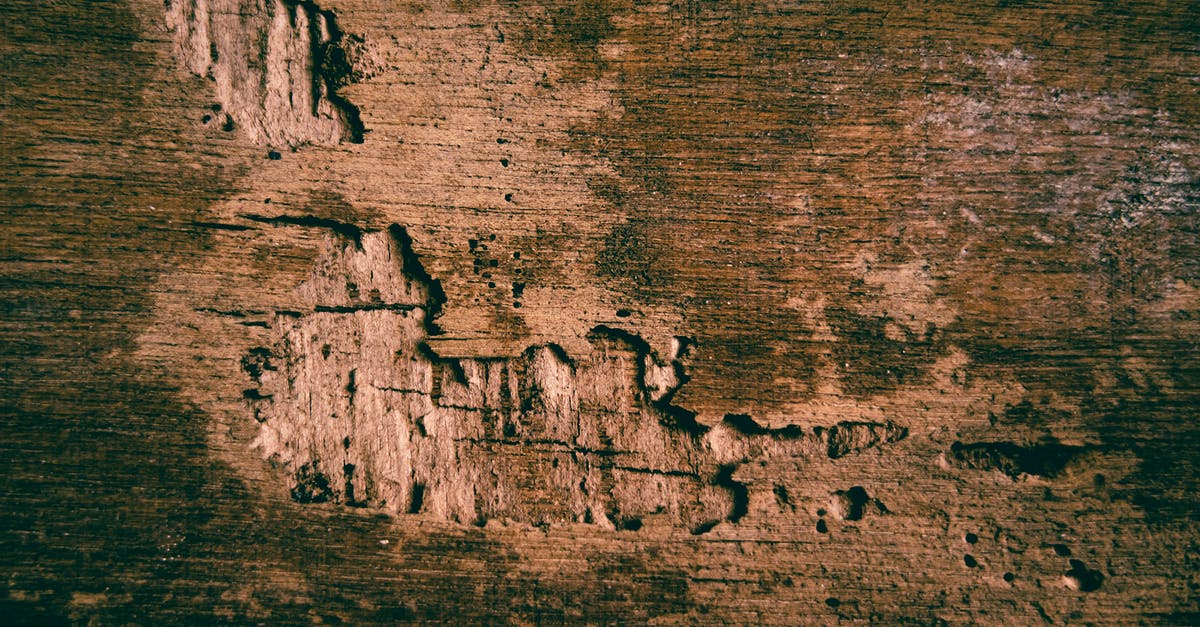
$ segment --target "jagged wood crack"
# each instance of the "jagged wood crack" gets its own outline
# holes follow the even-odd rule
[[[737,479],[738,466],[752,460],[804,456],[836,458],[903,439],[908,430],[893,423],[844,422],[825,428],[764,428],[748,416],[730,416],[712,428],[697,422],[693,413],[670,402],[686,378],[681,361],[690,342],[679,337],[665,360],[638,336],[620,329],[597,327],[589,334],[590,351],[573,357],[555,345],[534,346],[511,358],[441,358],[425,345],[444,298],[436,281],[424,271],[402,226],[376,231],[286,216],[255,219],[272,225],[328,228],[327,252],[318,262],[311,279],[297,288],[304,302],[303,311],[278,312],[273,319],[274,344],[249,351],[242,367],[259,386],[245,395],[262,427],[256,445],[289,470],[293,498],[305,502],[335,501],[476,524],[498,517],[538,525],[566,522],[592,523],[612,528],[637,529],[651,516],[702,533],[725,521],[735,523],[748,513],[748,487]]]

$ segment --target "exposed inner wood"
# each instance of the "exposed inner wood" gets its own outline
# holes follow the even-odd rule
[[[902,439],[908,431],[892,423],[841,422],[831,427],[764,429],[747,416],[729,416],[713,429],[696,422],[694,413],[669,402],[686,378],[681,362],[687,339],[677,338],[671,358],[662,360],[640,338],[603,326],[591,330],[591,350],[573,359],[555,345],[532,346],[517,358],[445,359],[434,355],[426,342],[442,297],[414,256],[404,229],[394,226],[387,230],[330,237],[312,278],[298,287],[298,302],[269,319],[276,332],[274,344],[249,350],[241,365],[259,385],[244,392],[262,426],[254,445],[289,469],[291,496],[301,503],[332,501],[481,525],[493,517],[539,525],[575,522],[637,530],[650,517],[703,534],[725,520],[734,524],[748,512],[748,488],[735,478],[740,465],[773,457],[841,457]]]

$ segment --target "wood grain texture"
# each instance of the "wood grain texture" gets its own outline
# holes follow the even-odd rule
[[[219,12],[216,57],[236,74],[295,61],[275,84],[207,79],[177,57],[178,14],[153,1],[10,2],[1,7],[0,64],[0,295],[0,550],[5,578],[4,620],[25,623],[379,623],[406,622],[783,624],[839,622],[1182,623],[1198,622],[1197,414],[1200,7],[1193,2],[495,2],[188,0]],[[712,477],[682,491],[717,495],[718,520],[700,534],[681,517],[648,511],[602,524],[538,491],[552,463],[518,427],[494,438],[521,472],[471,485],[512,490],[526,512],[458,522],[429,507],[366,506],[346,490],[333,499],[296,498],[295,468],[264,461],[256,395],[288,393],[256,382],[243,358],[280,344],[282,315],[304,308],[322,323],[302,328],[316,339],[354,336],[335,376],[312,378],[314,391],[341,399],[346,366],[393,377],[416,371],[374,362],[361,346],[391,347],[386,328],[325,320],[374,299],[364,275],[380,282],[378,302],[407,279],[439,287],[428,363],[519,363],[533,346],[560,346],[564,364],[623,364],[577,395],[614,418],[594,423],[643,434],[661,418],[625,411],[669,388],[669,404],[692,415],[697,432],[765,438],[825,432],[826,441],[782,440],[733,459],[710,458]],[[329,248],[402,227],[422,275],[402,256],[331,264]],[[895,424],[906,436],[830,455],[829,430],[843,424]],[[616,475],[594,483],[623,505],[671,495]],[[343,124],[293,132],[344,100],[362,123],[362,143]],[[711,437],[679,459],[646,455],[625,473],[739,448]],[[304,15],[336,17],[336,36],[300,38]],[[274,27],[283,43],[260,57],[236,53]],[[592,352],[598,326],[637,345]],[[589,449],[615,456],[645,445],[618,436]],[[648,380],[635,366],[653,353],[663,374]],[[372,447],[395,450],[376,430]],[[533,397],[514,382],[514,401]]]

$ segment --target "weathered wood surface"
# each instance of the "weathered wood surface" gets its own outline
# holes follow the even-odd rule
[[[0,230],[0,458],[6,460],[0,502],[5,621],[128,623],[198,622],[828,623],[832,621],[1194,623],[1200,620],[1197,522],[1200,149],[1200,6],[1187,2],[476,2],[201,0],[56,2],[5,2],[0,103],[3,221]]]

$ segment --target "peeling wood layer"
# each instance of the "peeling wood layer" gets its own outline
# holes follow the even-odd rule
[[[249,350],[241,364],[259,387],[245,391],[262,426],[254,445],[288,470],[290,492],[298,502],[338,502],[479,525],[495,518],[536,525],[573,522],[636,530],[651,518],[702,533],[722,522],[737,523],[747,508],[747,487],[736,479],[738,466],[770,458],[841,457],[901,440],[908,430],[895,424],[841,422],[831,427],[764,429],[748,416],[730,416],[713,428],[696,423],[694,414],[669,402],[686,378],[681,360],[688,340],[677,337],[674,354],[663,360],[638,336],[604,326],[592,329],[589,352],[571,357],[554,344],[530,347],[517,358],[447,359],[436,356],[426,343],[441,301],[401,227],[365,233],[355,227],[294,218],[254,219],[268,223],[316,226],[333,229],[311,278],[298,287],[295,309],[273,315],[274,344]]]
[[[364,130],[357,108],[336,92],[353,77],[347,58],[354,41],[340,33],[333,14],[308,1],[286,0],[166,0],[166,22],[173,29],[175,52],[181,66],[195,74],[212,79],[218,101],[207,118],[229,132],[239,127],[254,142],[275,147],[293,147],[303,144],[335,144],[345,141],[362,143]]]

